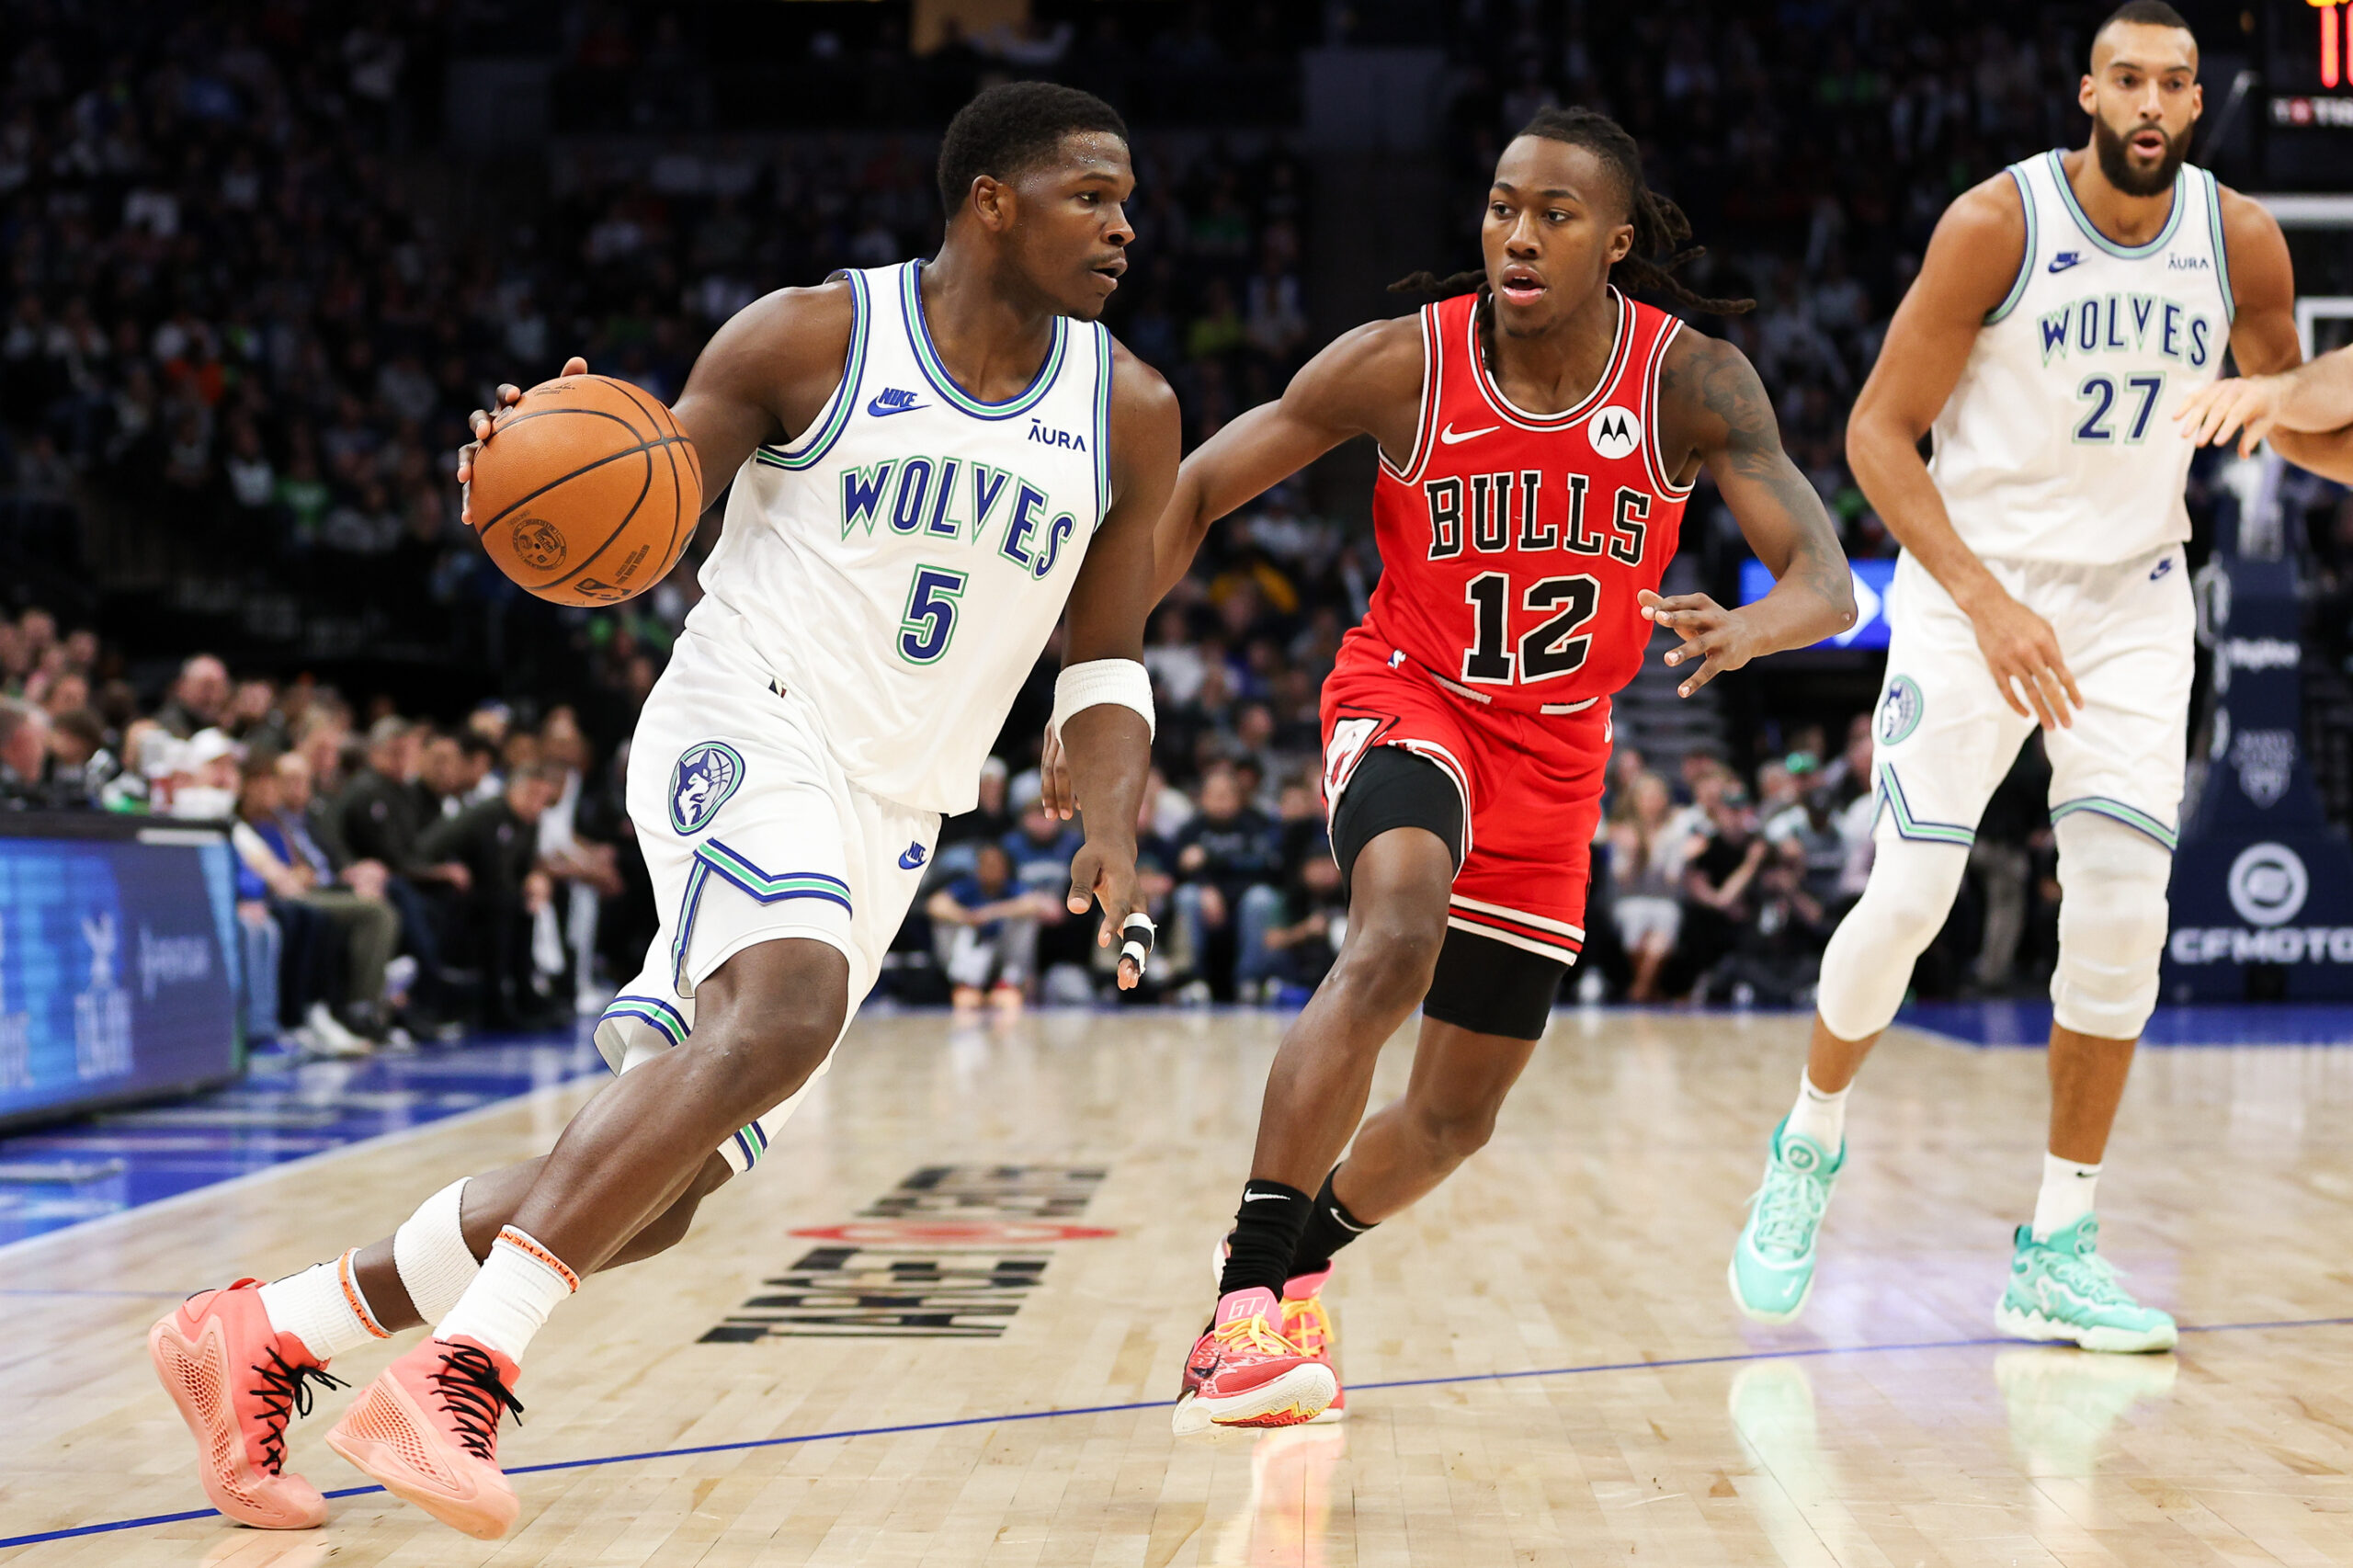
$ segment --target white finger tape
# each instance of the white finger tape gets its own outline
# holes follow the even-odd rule
[[[1123,920],[1121,927],[1122,943],[1120,952],[1121,959],[1134,963],[1140,979],[1144,972],[1156,937],[1156,926],[1149,916],[1141,913],[1132,913]]]

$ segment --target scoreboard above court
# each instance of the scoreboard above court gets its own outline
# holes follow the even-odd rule
[[[2281,0],[2269,16],[2268,72],[2270,121],[2275,128],[2291,131],[2353,130],[2353,0]]]

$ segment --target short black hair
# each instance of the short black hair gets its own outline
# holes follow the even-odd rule
[[[1087,92],[1049,82],[1023,81],[995,85],[981,91],[956,114],[945,131],[937,173],[945,212],[952,219],[967,199],[973,180],[983,175],[1005,181],[1032,167],[1056,153],[1063,137],[1072,133],[1108,132],[1126,141],[1130,135],[1122,119],[1108,103]]]
[[[2156,26],[2194,32],[2189,24],[2175,7],[2165,0],[2127,0],[2102,21],[2094,33],[2095,38],[2111,27],[2120,24]]]

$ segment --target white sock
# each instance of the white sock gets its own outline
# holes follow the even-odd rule
[[[2080,1165],[2046,1153],[2031,1230],[2034,1240],[2044,1241],[2095,1210],[2096,1184],[2102,1166],[2096,1165]]]
[[[468,1178],[462,1178],[430,1196],[393,1234],[395,1268],[422,1322],[433,1324],[449,1315],[481,1267],[465,1242],[461,1221],[462,1196]]]
[[[434,1336],[446,1340],[463,1335],[519,1363],[524,1350],[555,1306],[579,1288],[577,1275],[534,1238],[510,1224],[503,1229],[472,1282],[466,1288],[455,1308],[439,1323]]]
[[[273,1331],[295,1335],[321,1363],[369,1341],[390,1337],[365,1300],[353,1267],[355,1252],[347,1252],[335,1260],[315,1266],[261,1287],[259,1294]]]
[[[1801,1090],[1787,1121],[1787,1131],[1810,1138],[1836,1160],[1843,1147],[1843,1133],[1846,1102],[1852,1085],[1835,1094],[1826,1093],[1813,1085],[1808,1074],[1802,1074]]]

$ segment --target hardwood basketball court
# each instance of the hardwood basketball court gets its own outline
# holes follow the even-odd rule
[[[1770,1126],[1791,1094],[1805,1018],[1609,1011],[1560,1016],[1486,1151],[1428,1201],[1345,1254],[1332,1292],[1351,1415],[1346,1426],[1175,1440],[1167,1424],[1179,1361],[1211,1303],[1208,1256],[1245,1171],[1277,1016],[1131,1012],[955,1027],[938,1014],[868,1018],[762,1168],[708,1201],[693,1238],[658,1261],[596,1278],[536,1342],[519,1390],[528,1415],[501,1444],[525,1517],[505,1542],[475,1543],[372,1489],[339,1498],[324,1529],[291,1536],[235,1529],[204,1510],[182,1426],[145,1365],[142,1331],[176,1296],[244,1272],[272,1277],[382,1233],[453,1176],[543,1151],[593,1079],[0,1250],[0,1562],[14,1565],[310,1565],[1287,1564],[2323,1564],[2353,1562],[2353,1184],[2342,1151],[2353,1108],[2353,1051],[2309,1045],[2144,1051],[2102,1181],[2107,1252],[2185,1326],[2177,1355],[2116,1358],[1999,1341],[1990,1327],[2014,1223],[2031,1209],[2043,1128],[2042,1056],[1895,1031],[1866,1074],[1849,1121],[1852,1159],[1825,1227],[1820,1289],[1801,1324],[1768,1331],[1736,1315],[1722,1274]],[[332,1495],[359,1481],[322,1442],[343,1393],[292,1429],[292,1464]],[[391,1356],[381,1346],[335,1364],[358,1385]],[[1392,1045],[1379,1094],[1403,1085],[1407,1051]]]

